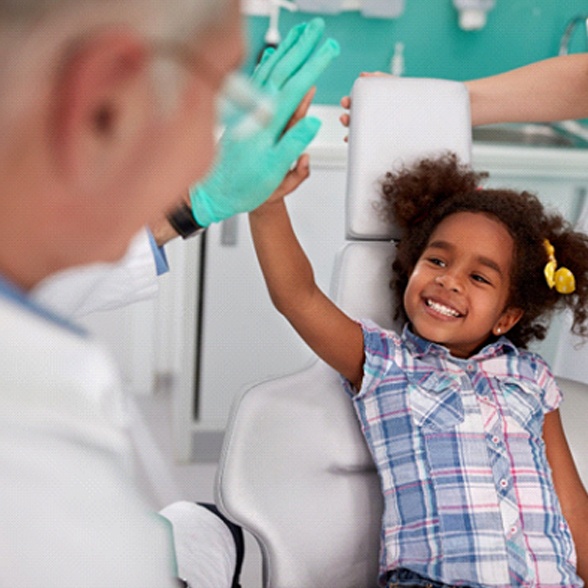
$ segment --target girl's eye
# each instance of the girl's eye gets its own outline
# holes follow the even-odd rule
[[[432,257],[428,261],[434,265],[441,267],[445,267],[446,263],[442,260],[441,259]]]
[[[473,280],[477,282],[487,284],[491,284],[489,280],[478,274],[473,274],[472,277]]]

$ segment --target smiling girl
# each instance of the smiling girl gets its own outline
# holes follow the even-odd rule
[[[393,287],[400,302],[397,313],[406,323],[401,333],[385,330],[368,320],[357,322],[341,311],[315,284],[312,269],[292,230],[283,197],[308,175],[306,158],[267,203],[249,215],[257,253],[273,303],[315,352],[343,376],[380,476],[386,506],[383,518],[379,582],[381,586],[487,586],[580,587],[588,574],[588,498],[573,462],[559,417],[560,391],[547,365],[539,356],[526,350],[527,343],[545,337],[546,321],[554,310],[572,309],[575,331],[586,336],[588,289],[588,236],[574,232],[560,216],[548,214],[536,197],[525,192],[480,189],[484,177],[461,165],[452,154],[436,160],[424,160],[411,168],[387,174],[382,184],[384,214],[391,215],[403,230],[393,267]]]

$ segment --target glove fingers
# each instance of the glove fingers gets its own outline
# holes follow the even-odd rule
[[[276,49],[272,48],[265,49],[260,62],[252,74],[251,81],[258,87],[263,87],[267,82],[269,77],[275,66],[290,49],[295,46],[308,26],[308,23],[301,23],[292,27],[286,37],[280,43]]]
[[[276,51],[276,48],[272,47],[267,47],[264,51],[262,55],[258,65],[252,77],[252,83],[253,81],[255,76],[258,69],[263,67],[264,65]]]
[[[275,61],[272,71],[267,80],[266,84],[272,89],[280,91],[287,82],[294,77],[297,73],[306,63],[316,50],[324,34],[325,24],[322,19],[317,18],[312,20],[304,30],[297,41],[280,59]]]
[[[277,102],[277,110],[271,125],[272,130],[276,133],[276,136],[280,134],[303,98],[307,93],[311,87],[315,85],[318,79],[334,58],[338,56],[340,52],[339,44],[334,40],[329,38],[325,42],[294,76],[289,80],[281,92]]]
[[[292,164],[301,155],[316,136],[321,126],[321,122],[318,118],[312,117],[306,117],[300,121],[293,127],[286,132],[279,142],[275,149],[276,156],[276,160],[282,162],[286,167],[286,171]]]

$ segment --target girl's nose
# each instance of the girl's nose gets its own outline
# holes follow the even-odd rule
[[[446,272],[445,274],[439,275],[435,278],[435,282],[446,289],[451,291],[458,292],[458,293],[462,291],[462,283],[458,276],[457,276],[452,272]]]

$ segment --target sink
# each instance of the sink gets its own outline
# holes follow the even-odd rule
[[[545,147],[574,148],[588,149],[588,140],[573,133],[563,128],[559,128],[548,124],[532,123],[512,123],[508,124],[479,126],[473,129],[473,141],[478,142]]]

